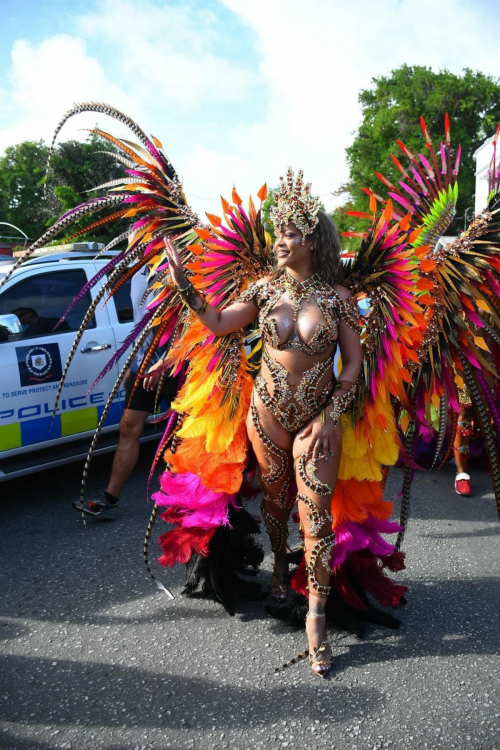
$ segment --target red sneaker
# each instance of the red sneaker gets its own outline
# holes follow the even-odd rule
[[[470,481],[470,477],[466,472],[461,472],[456,475],[455,482],[455,490],[457,494],[464,496],[469,496],[472,494],[471,490]]]

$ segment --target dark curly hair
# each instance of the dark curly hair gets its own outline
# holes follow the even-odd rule
[[[332,217],[320,209],[318,213],[318,223],[312,235],[312,244],[313,248],[312,255],[314,271],[318,273],[323,280],[331,286],[335,284],[342,284],[344,279],[343,274],[341,256],[342,248],[340,235]]]
[[[318,223],[312,235],[312,263],[314,272],[319,274],[322,280],[331,286],[338,284],[342,284],[344,280],[341,257],[341,253],[342,249],[340,235],[332,218],[325,212],[321,210],[318,213]],[[285,270],[276,268],[273,274],[274,278],[280,276]]]

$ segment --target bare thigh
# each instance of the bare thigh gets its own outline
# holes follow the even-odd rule
[[[335,429],[333,438],[334,444],[333,456],[327,456],[328,464],[323,458],[314,462],[308,459],[311,441],[311,436],[300,439],[301,429],[295,437],[292,450],[298,490],[312,499],[321,511],[325,510],[330,508],[332,496],[336,485],[342,449],[342,430],[340,424]]]
[[[312,459],[309,454],[312,437],[300,438],[300,430],[294,441],[293,454],[298,492],[297,502],[304,538],[305,558],[310,596],[322,597],[328,595],[331,573],[330,562],[334,539],[332,528],[331,501],[336,485],[341,454],[342,442],[342,426],[338,425],[334,433],[334,445],[333,456],[327,456],[328,463],[322,458]]]
[[[289,499],[289,487],[293,472],[293,463],[292,452],[293,436],[281,426],[274,416],[267,411],[255,392],[247,420],[247,430],[262,475],[262,513],[271,542],[271,547],[276,554],[285,554],[288,520],[294,501]]]

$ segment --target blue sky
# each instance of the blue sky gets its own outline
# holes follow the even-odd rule
[[[387,73],[404,62],[439,68],[446,67],[457,73],[465,66],[500,76],[500,51],[498,43],[500,4],[497,0],[245,0],[4,0],[0,1],[0,95],[3,103],[0,115],[0,149],[25,139],[50,138],[56,123],[74,101],[103,100],[123,110],[160,139],[186,184],[196,210],[214,210],[220,192],[227,194],[235,181],[241,193],[256,192],[264,180],[273,186],[289,164],[302,169],[324,199],[348,177],[344,153],[359,122],[358,90],[370,86],[371,77]],[[85,116],[66,125],[60,138],[84,137],[81,128],[95,126],[96,116]],[[105,118],[98,123],[116,135],[128,137],[117,124]]]

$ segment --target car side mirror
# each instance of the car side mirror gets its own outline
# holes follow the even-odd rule
[[[14,341],[21,338],[23,332],[21,324],[18,318],[15,314],[2,314],[0,317],[0,342],[5,341]]]

